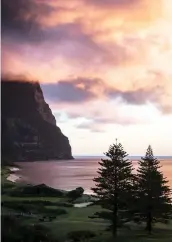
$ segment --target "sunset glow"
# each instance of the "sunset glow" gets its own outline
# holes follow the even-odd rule
[[[60,0],[2,0],[2,74],[10,76],[21,75],[30,80],[38,80],[41,84],[45,99],[50,106],[56,118],[57,124],[69,138],[74,154],[102,154],[117,137],[122,142],[129,154],[138,155],[145,153],[147,147],[150,143],[157,155],[172,155],[171,147],[172,141],[172,33],[172,0]]]

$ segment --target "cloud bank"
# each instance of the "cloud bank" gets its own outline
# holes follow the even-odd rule
[[[23,75],[41,82],[45,97],[53,108],[63,110],[70,116],[72,113],[78,117],[90,118],[95,123],[111,123],[132,124],[140,123],[139,117],[133,118],[132,114],[115,114],[116,118],[109,114],[113,102],[114,110],[118,105],[123,111],[123,106],[135,108],[152,105],[163,115],[172,114],[172,71],[171,67],[172,55],[172,46],[171,29],[172,19],[168,10],[172,4],[164,0],[106,0],[70,0],[65,1],[45,0],[2,0],[2,74]],[[83,105],[85,109],[92,105],[94,110],[82,113]],[[101,112],[102,107],[106,109],[104,117]],[[92,117],[96,111],[99,118]]]

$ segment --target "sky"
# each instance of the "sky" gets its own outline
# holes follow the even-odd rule
[[[172,34],[171,30],[172,24],[172,0],[60,0],[2,0],[2,75],[17,76],[40,82],[45,98],[55,116],[57,124],[69,139],[74,155],[102,155],[116,139],[123,144],[125,150],[131,155],[141,155],[145,153],[147,146],[151,144],[156,155],[172,155]]]

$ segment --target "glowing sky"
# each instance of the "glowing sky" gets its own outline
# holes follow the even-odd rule
[[[23,75],[31,80],[39,80],[46,100],[49,104],[56,118],[57,124],[69,138],[74,154],[101,154],[107,150],[108,146],[118,138],[128,153],[132,155],[143,154],[150,143],[153,147],[154,153],[158,155],[172,155],[172,30],[172,0],[26,0],[2,0],[2,73],[10,75]]]

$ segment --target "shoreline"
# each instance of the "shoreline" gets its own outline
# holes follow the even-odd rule
[[[20,180],[21,180],[21,177],[13,173],[10,173],[8,177],[7,176],[7,180],[12,182],[15,183]],[[11,172],[15,172],[21,170],[19,168],[15,167],[8,167],[8,168]]]
[[[21,170],[20,168],[13,166],[15,167],[8,167],[9,171],[13,173],[9,173],[8,177],[6,179],[11,182],[15,183],[19,182],[23,184],[26,184],[24,180],[20,175],[16,175],[15,172],[17,172]],[[89,196],[93,197],[91,196],[94,195],[90,192],[88,190],[85,194],[84,192],[84,195]],[[59,190],[63,190],[63,189],[57,188],[53,188]],[[66,189],[68,190],[64,190],[64,191],[69,192],[67,191],[72,191],[70,190]],[[37,184],[32,184],[33,186]],[[47,186],[49,185],[44,184]],[[37,185],[39,185],[38,183]],[[52,188],[54,187],[50,187]]]
[[[93,194],[85,193],[83,193],[82,198],[82,200],[80,200],[81,198],[76,199],[76,203],[72,205],[76,208],[84,208],[92,204],[96,201],[98,200],[94,198]],[[10,172],[6,179],[8,181],[15,183],[22,183],[23,185],[24,181],[22,179],[22,177],[18,175],[17,175],[12,172],[17,172],[21,170],[22,169],[20,169],[16,167],[8,167],[9,171],[13,173],[11,173]],[[60,190],[64,192],[65,193],[70,191],[72,190],[63,190],[55,188],[52,189],[59,190]],[[45,183],[44,185],[48,187]],[[37,186],[41,185],[43,184],[40,184]],[[52,188],[53,187],[50,187],[48,188]],[[32,184],[33,186],[35,185],[33,184]]]

